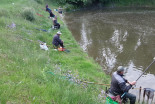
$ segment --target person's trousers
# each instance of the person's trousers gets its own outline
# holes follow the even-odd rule
[[[58,46],[57,46],[53,44],[53,48],[56,49],[57,49],[61,46],[63,48],[64,48],[63,41],[61,44],[60,42]]]
[[[59,29],[60,28],[60,24],[58,23],[54,25],[54,28]]]
[[[130,93],[126,93],[124,97],[129,99],[130,100],[130,104],[135,104],[136,100],[136,96]]]
[[[60,46],[63,48],[64,48],[63,42],[59,44],[61,45]]]

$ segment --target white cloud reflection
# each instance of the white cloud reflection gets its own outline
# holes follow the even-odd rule
[[[128,32],[126,30],[123,36],[123,41],[127,41]]]
[[[108,66],[108,70],[111,71],[115,66],[117,59],[116,59],[120,52],[121,54],[123,51],[123,44],[120,43],[127,40],[128,33],[126,30],[123,35],[121,32],[121,30],[115,29],[112,36],[109,40],[110,44],[111,42],[112,44],[116,49],[110,48],[106,47],[108,48],[103,47],[102,52],[102,56],[104,57],[106,65],[107,68]]]
[[[137,49],[141,44],[141,39],[139,38],[135,46],[134,50],[138,50]]]
[[[106,63],[107,68],[108,66],[108,70],[112,70],[115,66],[116,60],[116,54],[111,52],[110,48],[103,48],[102,51],[102,55],[104,56]]]
[[[81,36],[81,40],[80,45],[85,52],[87,51],[88,45],[92,44],[92,40],[90,39],[89,41],[88,39],[87,35],[88,37],[86,27],[84,23],[82,23]]]
[[[121,30],[115,29],[111,38],[110,41],[118,50],[119,53],[123,52],[123,44],[121,44],[122,41],[126,41],[127,40],[127,36],[128,34],[126,30],[124,34],[121,33]]]

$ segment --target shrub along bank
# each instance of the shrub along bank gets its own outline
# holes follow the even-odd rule
[[[147,6],[148,7],[155,7],[155,0],[52,0],[50,1],[55,1],[57,4],[66,5],[67,8],[69,9],[78,8],[92,6],[93,4],[93,6],[108,7],[112,7],[110,6],[115,7],[120,7],[124,6],[123,7],[125,6],[134,7],[132,6],[136,7],[138,6],[143,7]]]
[[[0,57],[0,104],[11,103],[38,103],[45,104],[43,103],[60,104],[95,104],[102,103],[103,97],[101,100],[98,96],[105,87],[106,86],[102,86],[91,84],[85,84],[80,81],[88,81],[100,83],[109,83],[109,76],[105,75],[101,67],[91,58],[85,53],[82,50],[76,42],[69,31],[66,26],[61,19],[58,13],[54,11],[54,12],[58,17],[58,21],[61,25],[60,31],[62,32],[61,39],[64,40],[65,48],[69,49],[72,52],[68,53],[55,51],[51,46],[52,38],[56,34],[57,30],[51,30],[52,20],[48,18],[49,14],[45,10],[45,6],[48,2],[50,8],[54,9],[59,6],[49,1],[45,3],[41,0],[16,0],[12,1],[8,0],[1,0],[0,7]],[[45,42],[50,46],[48,51],[41,50],[39,46],[38,40]],[[43,29],[49,32],[40,31],[37,29]]]

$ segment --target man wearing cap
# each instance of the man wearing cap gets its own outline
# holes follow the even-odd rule
[[[123,76],[125,68],[123,66],[119,66],[117,69],[117,71],[112,74],[111,86],[110,87],[109,92],[113,94],[114,96],[119,95],[123,98],[129,98],[130,100],[130,104],[135,104],[136,98],[136,96],[130,93],[127,92],[132,88],[132,86],[136,84],[136,81],[130,82],[128,82],[129,81],[123,78],[124,74]],[[128,85],[126,85],[126,83],[130,84]]]
[[[63,42],[60,38],[61,33],[62,34],[59,30],[56,35],[54,37],[52,43],[54,47],[55,48],[59,48],[60,45],[63,49],[64,47]]]

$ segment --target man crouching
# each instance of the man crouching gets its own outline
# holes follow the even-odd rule
[[[57,49],[61,46],[63,49],[64,47],[63,42],[60,38],[61,33],[62,34],[59,30],[57,33],[53,38],[53,39],[52,43],[54,48]]]

